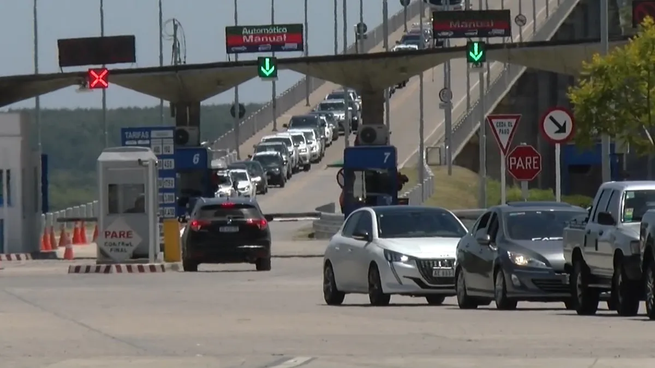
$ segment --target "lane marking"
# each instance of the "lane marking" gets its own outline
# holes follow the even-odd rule
[[[268,368],[293,368],[298,367],[307,363],[315,359],[314,357],[295,357],[293,358],[276,365],[267,367]]]

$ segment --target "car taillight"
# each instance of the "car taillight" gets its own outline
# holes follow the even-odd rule
[[[202,227],[210,224],[210,222],[208,221],[197,220],[193,220],[190,224],[190,227],[192,231],[199,231]]]
[[[268,223],[266,219],[248,219],[245,221],[249,224],[255,225],[261,230],[263,230],[267,228]]]

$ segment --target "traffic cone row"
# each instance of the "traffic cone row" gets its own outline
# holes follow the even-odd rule
[[[78,222],[75,222],[73,231],[72,244],[74,245],[83,245],[87,244],[86,229],[85,223],[82,221]]]

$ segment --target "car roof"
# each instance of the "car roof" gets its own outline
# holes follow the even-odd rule
[[[274,134],[276,135],[269,135],[262,137],[262,140],[270,139],[275,138],[290,138],[286,136],[281,136],[278,134]]]
[[[344,100],[342,99],[326,99],[322,101],[320,102],[322,103],[344,103]]]
[[[237,168],[233,169],[229,169],[230,172],[243,172],[247,173],[249,172],[245,169]]]
[[[259,143],[258,142],[257,146],[267,146],[280,145],[284,145],[284,143],[280,142],[266,142],[264,141]]]
[[[581,207],[572,205],[564,202],[542,201],[526,201],[522,202],[509,202],[505,204],[493,207],[498,209],[502,212],[517,212],[553,210],[561,211],[586,213],[586,210]]]
[[[451,212],[445,208],[437,207],[418,206],[410,205],[391,205],[389,206],[381,206],[365,207],[371,209],[377,214],[393,213],[397,213],[417,211],[435,210],[440,211]]]
[[[293,115],[291,118],[291,119],[296,118],[313,118],[317,117],[315,115],[307,114],[302,114],[300,115]]]
[[[293,128],[288,130],[289,131],[307,132],[309,132],[315,133],[315,130],[312,128]]]
[[[270,155],[280,156],[280,153],[276,151],[262,151],[264,152],[259,152],[255,153],[253,157],[257,156],[261,156]]]
[[[200,201],[204,205],[209,205],[226,203],[245,204],[252,204],[257,206],[256,198],[244,197],[232,197],[228,198],[224,197],[200,197],[198,204]]]
[[[623,181],[619,182],[607,182],[602,184],[599,190],[606,189],[613,189],[622,191],[629,190],[655,190],[655,181]]]

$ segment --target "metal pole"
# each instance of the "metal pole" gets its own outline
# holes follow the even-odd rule
[[[234,121],[235,143],[235,147],[237,159],[240,160],[240,129],[239,104],[240,106],[239,97],[239,85],[236,85],[234,89],[234,100],[235,112]],[[234,0],[234,23],[236,27],[238,24],[238,6],[237,1],[239,0]],[[238,54],[235,54],[235,61],[239,60]]]
[[[422,71],[419,76],[419,157],[419,161],[417,166],[418,174],[418,179],[421,186],[421,203],[425,198],[425,193],[424,182],[425,176],[424,163],[425,161],[424,156],[425,152],[424,139],[424,77]],[[420,34],[423,35],[424,21],[423,19],[424,15],[424,2],[420,1],[420,14],[419,18],[420,24]]]
[[[501,189],[501,204],[507,203],[506,192],[506,156],[501,150],[500,157],[500,167]]]
[[[467,63],[466,84],[466,112],[470,111],[471,107],[471,86],[470,73],[468,69],[470,68],[470,64]],[[465,3],[465,9],[469,9],[471,5],[471,0],[466,0]]]
[[[333,9],[334,15],[333,13],[334,19],[334,55],[338,55],[338,7],[337,0],[334,0],[333,6],[334,5]]]
[[[347,14],[347,7],[346,0],[343,0],[342,15],[343,13],[343,55],[347,54],[348,44],[347,33],[348,35]]]
[[[349,146],[349,141],[351,133],[351,116],[349,108],[349,93],[344,93],[345,112],[344,131],[344,143],[346,148],[350,147]],[[342,9],[343,15],[343,55],[347,54],[348,44],[347,38],[348,32],[347,7],[346,0],[343,0],[343,5]],[[343,90],[347,92],[347,86],[343,85]],[[361,125],[363,122],[360,122]]]
[[[163,34],[163,7],[162,0],[158,0],[159,30],[159,65],[161,68],[164,64],[164,57]],[[160,125],[163,126],[165,117],[164,116],[164,100],[160,98]]]
[[[104,133],[104,147],[107,148],[109,147],[108,120],[107,122],[107,106],[106,89],[102,88],[102,118]],[[105,28],[104,5],[104,0],[100,0],[100,17],[101,37],[105,37]],[[105,65],[102,66],[105,67]]]
[[[555,147],[555,170],[556,176],[555,180],[556,184],[556,188],[555,193],[557,202],[561,202],[561,167],[560,163],[561,155],[561,148],[560,144],[556,144]]]
[[[383,45],[386,52],[389,52],[389,38],[388,15],[388,0],[383,0],[383,26],[384,38]],[[391,88],[386,88],[385,113],[385,122],[390,132],[390,106]]]
[[[537,10],[536,5],[537,7],[536,0],[532,0],[532,7],[533,25],[533,37],[537,32]],[[548,2],[548,0],[545,1]]]
[[[484,72],[482,70],[478,73],[479,79],[479,90],[480,112],[479,143],[479,197],[478,199],[480,208],[487,208],[486,181],[486,125],[485,118],[486,120],[485,95],[485,89],[484,87],[485,83]],[[479,0],[479,8],[482,9],[482,0]]]
[[[34,61],[33,59],[34,67],[34,74],[39,74],[39,53],[38,30],[38,0],[33,0],[33,33]],[[37,131],[37,140],[39,154],[42,150],[42,137],[41,114],[41,109],[40,96],[37,95],[35,98],[35,123]]]
[[[403,6],[403,10],[404,24],[404,32],[406,32],[408,31],[407,24],[408,19],[407,6]]]
[[[488,89],[491,84],[491,82],[490,77],[491,79],[490,67],[491,63],[486,63],[486,77],[487,81],[486,85]],[[489,5],[488,1],[490,0],[485,0],[485,9],[488,10],[489,10]],[[486,38],[486,41],[488,45],[489,43],[489,38]]]
[[[600,27],[601,49],[601,55],[607,55],[609,50],[608,49],[609,28],[608,21],[609,23],[608,12],[608,0],[600,0]],[[611,141],[609,135],[603,134],[601,138],[601,150],[602,176],[603,182],[611,181],[610,145]]]
[[[523,30],[523,26],[519,26],[519,42],[523,42],[523,35],[522,37]],[[523,14],[522,8],[522,4],[523,0],[519,0],[518,8],[518,12],[519,14]]]
[[[271,90],[273,122],[273,132],[277,131],[277,109],[276,94],[277,96],[276,89],[276,80],[272,80]],[[271,24],[275,24],[275,0],[271,0]],[[272,52],[272,56],[275,57],[275,52]]]
[[[3,218],[3,235],[4,253],[11,253],[9,246],[9,240],[8,219],[10,218],[9,211],[9,207],[8,203],[10,202],[9,193],[10,193],[9,184],[9,175],[10,170],[9,165],[9,158],[6,147],[2,147],[1,156],[2,160],[0,170],[1,175],[0,180],[1,185],[2,183],[2,193],[0,193],[2,196]]]
[[[308,37],[308,0],[304,0],[304,31],[305,29],[304,36],[305,41],[304,44],[304,56],[308,58],[308,44],[309,46]],[[310,107],[310,82],[313,82],[313,77],[307,76],[306,75],[305,80],[306,105],[306,106]]]
[[[452,101],[449,101],[445,110],[445,141],[447,168],[447,172],[450,177],[452,174]],[[451,90],[451,64],[449,59],[445,63],[443,70],[444,72],[444,79],[445,89]],[[446,11],[450,11],[450,3],[446,1]],[[446,39],[446,47],[451,47],[450,39]],[[467,75],[468,77],[468,70]]]

